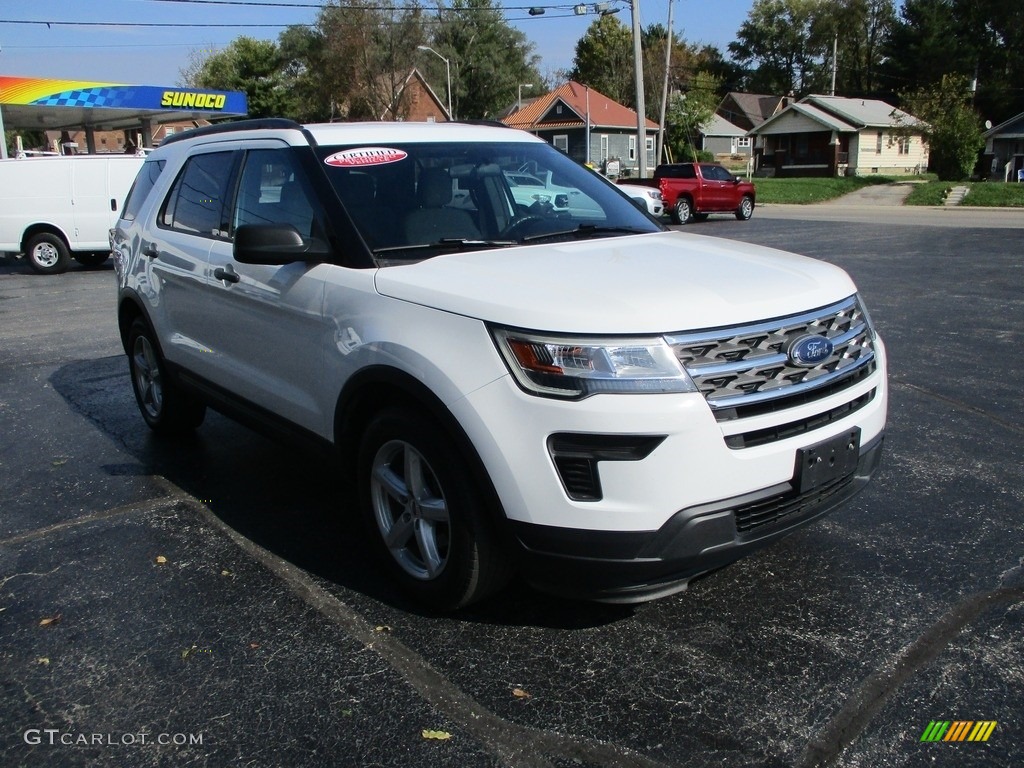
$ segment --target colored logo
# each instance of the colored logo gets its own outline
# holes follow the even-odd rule
[[[365,147],[357,149],[345,150],[327,157],[324,161],[328,165],[338,167],[359,167],[388,164],[400,161],[407,157],[407,153],[398,149],[379,147]]]
[[[997,725],[997,721],[931,721],[920,737],[920,742],[984,742],[988,740]]]
[[[828,359],[834,351],[834,346],[830,340],[823,336],[808,334],[804,334],[790,341],[785,350],[790,361],[795,365],[802,367],[813,367]]]
[[[209,93],[182,91],[163,91],[161,98],[160,106],[166,108],[219,109],[225,108],[226,94],[220,93]]]

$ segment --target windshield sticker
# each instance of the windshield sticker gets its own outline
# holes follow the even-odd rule
[[[407,153],[399,149],[379,147],[365,147],[356,149],[344,150],[328,157],[323,161],[328,165],[336,167],[356,167],[388,164],[400,161],[407,157]]]

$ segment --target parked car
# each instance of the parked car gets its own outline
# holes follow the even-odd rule
[[[24,255],[33,271],[43,274],[57,274],[67,270],[72,258],[87,266],[98,266],[109,258],[109,232],[119,214],[120,207],[142,164],[142,158],[117,154],[104,155],[50,156],[0,160],[0,251]]]
[[[579,218],[590,216],[601,218],[601,209],[597,203],[578,188],[556,185],[550,178],[542,179],[535,175],[520,171],[505,171],[505,176],[516,202],[525,208],[534,207],[550,207],[557,212],[565,212]]]
[[[665,208],[660,189],[635,184],[623,183],[617,183],[618,188],[633,199],[643,203],[649,214],[656,217],[660,217],[665,212]]]
[[[703,221],[712,213],[733,213],[738,220],[748,220],[753,213],[756,197],[754,185],[735,176],[722,166],[714,163],[675,163],[659,165],[655,170],[654,177],[673,222],[677,224],[686,224],[693,220]]]
[[[384,567],[413,598],[444,609],[458,608],[493,593],[516,571],[539,588],[577,597],[628,603],[659,597],[822,516],[863,488],[879,465],[887,401],[886,354],[850,277],[834,265],[752,245],[668,231],[602,179],[529,133],[494,126],[414,123],[300,125],[267,118],[205,127],[170,137],[146,160],[113,233],[119,328],[141,417],[158,434],[178,434],[199,428],[208,407],[333,451],[358,494],[358,508]],[[598,207],[585,215],[520,203],[502,169],[530,164],[576,188]],[[452,206],[455,188],[468,193]]]

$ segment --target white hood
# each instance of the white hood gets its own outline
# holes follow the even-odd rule
[[[379,269],[375,277],[376,289],[383,295],[495,323],[542,331],[593,334],[633,334],[664,333],[746,323],[793,314],[833,303],[854,293],[856,288],[844,271],[827,263],[768,248],[718,238],[675,232],[666,232],[442,255],[416,264]]]

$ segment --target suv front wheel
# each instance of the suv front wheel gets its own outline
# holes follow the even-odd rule
[[[128,341],[130,375],[138,407],[148,426],[156,432],[167,435],[179,435],[194,431],[204,420],[206,407],[192,398],[167,376],[166,369],[150,327],[140,318],[136,318],[130,327]]]
[[[444,610],[456,609],[477,601],[503,586],[510,574],[506,558],[489,531],[484,516],[488,511],[476,480],[466,469],[466,462],[440,425],[407,408],[387,409],[373,419],[363,436],[358,458],[358,478],[361,506],[371,536],[375,539],[383,559],[401,587],[417,599]]]

